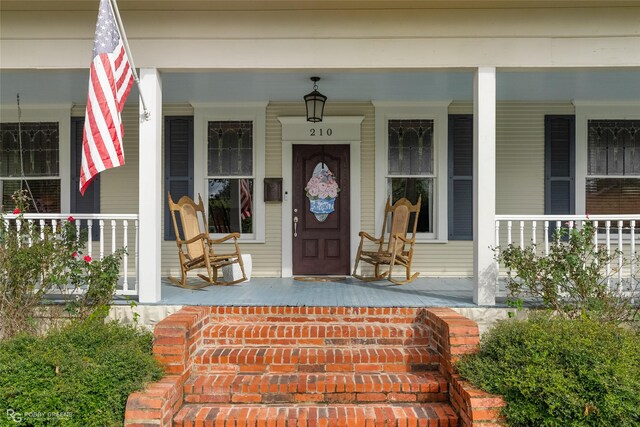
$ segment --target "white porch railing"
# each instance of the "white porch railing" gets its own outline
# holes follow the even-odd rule
[[[618,250],[618,258],[617,265],[608,264],[605,268],[608,277],[613,270],[617,276],[620,283],[623,277],[628,277],[638,273],[638,266],[636,260],[638,246],[640,242],[639,238],[640,214],[637,215],[574,215],[496,215],[495,228],[495,236],[497,247],[505,247],[512,244],[523,248],[531,244],[536,244],[540,252],[548,255],[550,244],[555,236],[548,230],[561,227],[580,228],[585,221],[591,221],[598,232],[594,236],[594,243],[599,247],[604,247],[608,254]],[[623,259],[627,259],[627,266],[623,264]],[[499,272],[502,266],[498,265]]]
[[[121,266],[120,279],[117,286],[116,295],[137,295],[139,279],[139,227],[138,214],[66,214],[23,214],[24,219],[39,227],[43,237],[45,225],[50,225],[55,228],[58,223],[66,220],[72,215],[77,231],[86,227],[88,240],[85,250],[87,255],[96,258],[103,259],[105,255],[111,254],[122,247],[126,249]],[[18,215],[4,214],[4,227],[19,227],[20,223],[16,221]],[[99,230],[97,240],[93,240],[93,234],[95,229]]]

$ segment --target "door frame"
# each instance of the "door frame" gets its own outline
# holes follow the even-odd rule
[[[282,125],[282,167],[283,189],[282,218],[282,240],[281,273],[282,277],[292,277],[293,257],[293,230],[292,195],[293,145],[323,145],[336,144],[349,145],[350,151],[350,231],[350,267],[354,264],[355,256],[359,242],[357,231],[361,229],[361,187],[360,183],[361,175],[360,159],[361,155],[361,123],[365,116],[343,116],[341,117],[324,117],[322,122],[316,123],[307,122],[305,117],[277,117]],[[329,127],[332,131],[329,136],[326,131]],[[321,136],[319,130],[323,130]]]

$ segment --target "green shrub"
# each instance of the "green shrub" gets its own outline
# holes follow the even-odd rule
[[[19,418],[23,421],[16,425],[42,426],[119,426],[123,424],[126,401],[129,394],[144,387],[146,383],[161,378],[162,370],[151,354],[152,334],[132,327],[90,319],[86,321],[77,321],[63,329],[51,332],[45,337],[22,335],[0,343],[0,425],[10,425]]]
[[[639,321],[640,282],[635,274],[618,280],[618,259],[621,254],[616,251],[609,253],[604,245],[596,246],[594,242],[595,229],[591,221],[585,221],[580,228],[559,228],[550,246],[548,255],[540,253],[535,244],[522,248],[512,245],[497,249],[497,260],[504,264],[508,273],[506,284],[509,294],[509,303],[514,306],[521,306],[524,294],[538,299],[545,308],[552,310],[555,314],[570,318],[591,318],[606,322],[633,323]],[[640,261],[640,257],[636,255],[634,260],[622,259],[622,266],[626,269],[632,260],[636,266]],[[607,265],[611,266],[610,272],[605,269]]]
[[[115,292],[121,263],[125,250],[120,249],[100,260],[93,259],[88,255],[82,255],[87,242],[86,232],[78,233],[74,218],[70,216],[55,226],[47,225],[41,229],[38,224],[24,219],[24,210],[28,205],[28,196],[19,190],[15,195],[17,220],[10,227],[5,227],[4,216],[0,213],[0,285],[0,338],[7,338],[23,332],[36,333],[40,326],[35,320],[46,302],[45,296],[56,292],[57,299],[64,302],[63,306],[67,316],[82,318],[93,316],[105,316]]]
[[[526,321],[509,320],[500,322],[482,338],[480,352],[461,359],[457,366],[462,376],[484,390],[504,396],[507,403],[504,413],[509,426],[570,426],[628,427],[640,425],[640,337],[636,331],[622,328],[609,323],[596,322],[592,320],[571,320],[537,315]]]

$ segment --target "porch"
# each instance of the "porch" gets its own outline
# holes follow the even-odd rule
[[[76,227],[87,231],[88,243],[85,253],[98,260],[122,247],[128,249],[122,263],[116,303],[126,302],[130,299],[140,299],[146,305],[180,306],[185,305],[260,306],[335,306],[358,307],[475,307],[492,304],[474,304],[474,293],[483,288],[474,277],[438,277],[424,273],[413,282],[403,285],[395,285],[387,281],[365,282],[346,276],[331,281],[317,280],[298,280],[292,277],[252,277],[250,281],[233,286],[212,286],[197,290],[188,290],[173,285],[166,276],[167,268],[157,272],[160,282],[160,298],[157,302],[149,303],[139,298],[146,283],[140,281],[140,262],[148,253],[140,243],[138,214],[74,214],[73,220]],[[612,284],[621,278],[637,275],[639,269],[637,257],[638,253],[640,215],[508,215],[495,215],[495,241],[501,248],[511,244],[523,247],[534,243],[540,252],[548,254],[553,227],[582,227],[584,221],[591,220],[599,232],[593,237],[598,245],[609,253],[618,251],[619,255],[611,264],[603,267],[611,276]],[[22,219],[40,227],[59,224],[69,220],[69,214],[25,214]],[[505,307],[506,293],[502,273],[498,275],[486,291],[496,296],[493,303],[498,307]],[[21,223],[16,214],[4,215],[4,227],[20,227]],[[240,245],[244,253],[250,253],[251,245]],[[504,273],[502,266],[495,264],[496,271]],[[189,279],[196,282],[201,279],[194,277]],[[415,251],[422,251],[419,245]]]
[[[167,278],[163,278],[161,287],[162,299],[154,305],[280,306],[385,307],[477,307],[473,302],[473,280],[469,278],[452,278],[420,277],[410,283],[400,286],[386,281],[366,282],[350,277],[345,277],[338,280],[324,281],[298,280],[294,278],[275,278],[253,277],[250,281],[231,286],[211,286],[197,290],[188,290],[173,285]],[[504,298],[498,298],[498,304],[504,306]]]

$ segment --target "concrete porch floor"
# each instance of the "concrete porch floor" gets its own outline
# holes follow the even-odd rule
[[[365,282],[349,277],[336,281],[301,281],[290,278],[273,278],[253,277],[249,281],[229,286],[210,286],[197,290],[184,289],[174,285],[166,278],[162,279],[162,298],[156,305],[212,305],[235,306],[328,306],[369,307],[461,307],[474,308],[479,307],[473,303],[473,283],[471,278],[418,278],[412,282],[404,285],[396,285],[385,280],[373,282]],[[498,298],[497,307],[505,307],[503,298]],[[200,279],[192,278],[190,283],[201,283]]]

